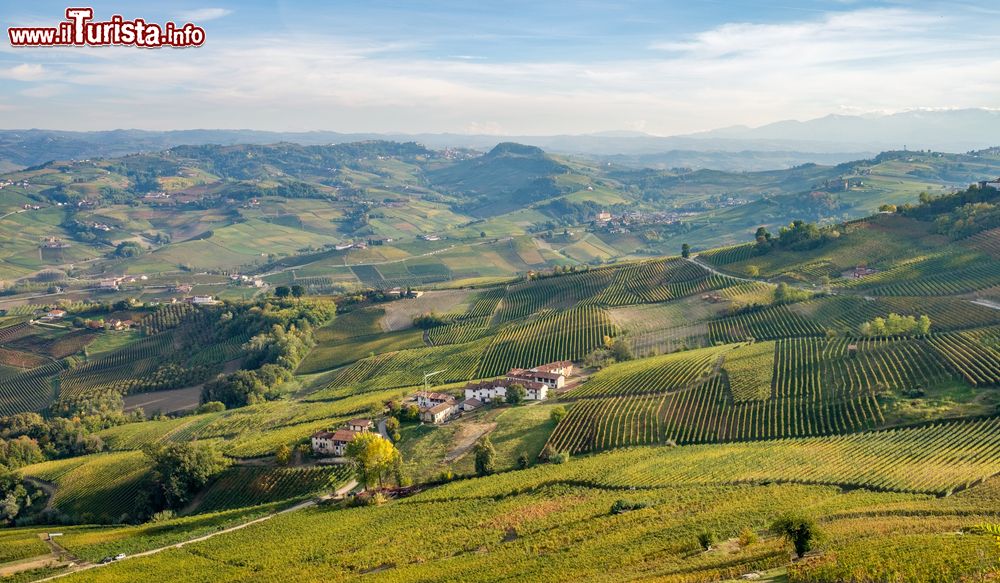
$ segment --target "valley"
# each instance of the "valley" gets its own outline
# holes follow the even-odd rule
[[[737,172],[621,168],[508,142],[483,153],[381,141],[322,146],[276,145],[188,146],[115,158],[53,162],[1,176],[0,452],[11,501],[0,536],[5,581],[66,580],[129,581],[169,572],[178,580],[324,579],[393,581],[530,579],[707,581],[763,578],[800,583],[839,580],[959,581],[995,568],[995,541],[981,525],[995,524],[1000,452],[1000,233],[997,149],[958,154],[896,151],[836,166],[805,165],[779,171]],[[784,519],[805,522],[816,534],[800,558],[779,526]]]

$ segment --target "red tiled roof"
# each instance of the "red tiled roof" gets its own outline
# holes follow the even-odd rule
[[[432,414],[436,414],[446,410],[455,406],[452,402],[445,402],[439,404],[432,407],[427,408],[426,411]]]
[[[353,431],[348,429],[339,429],[333,433],[332,439],[336,442],[348,442],[352,441],[358,432]]]
[[[442,393],[421,391],[416,393],[417,397],[422,396],[430,400],[445,401],[450,401],[455,399],[452,395]]]
[[[551,372],[556,369],[563,369],[573,365],[572,361],[565,360],[561,361],[557,361],[545,364],[539,366],[534,368],[533,370],[541,372]]]

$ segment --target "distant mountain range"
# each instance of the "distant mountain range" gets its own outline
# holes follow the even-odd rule
[[[832,164],[871,157],[879,151],[908,148],[960,152],[1000,145],[1000,111],[981,109],[913,111],[889,115],[844,116],[834,115],[807,121],[781,121],[754,128],[736,126],[687,135],[663,137],[628,131],[615,131],[581,135],[515,136],[448,134],[395,134],[316,132],[270,132],[250,130],[189,130],[167,131],[119,130],[96,132],[74,132],[47,130],[0,130],[0,171],[29,166],[56,159],[75,159],[118,156],[140,152],[158,151],[180,145],[218,144],[223,145],[289,142],[305,145],[324,145],[370,140],[417,141],[431,148],[470,148],[485,151],[499,143],[511,141],[543,148],[550,152],[580,155],[627,166],[711,168],[730,171],[781,169],[804,163]]]

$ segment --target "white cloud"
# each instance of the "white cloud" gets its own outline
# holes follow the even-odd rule
[[[23,104],[17,122],[22,125],[25,107],[37,108],[37,126],[63,123],[54,115],[66,115],[67,124],[91,123],[96,127],[250,127],[293,130],[506,132],[512,134],[579,133],[632,127],[656,134],[682,133],[737,124],[757,125],[781,119],[818,117],[833,112],[897,111],[922,107],[980,107],[1000,103],[1000,36],[962,33],[969,24],[902,9],[861,9],[779,24],[729,23],[685,37],[663,41],[627,60],[501,62],[496,59],[422,59],[402,45],[367,44],[346,38],[255,38],[169,53],[127,50],[74,52],[71,60],[61,53],[45,52],[60,60],[21,72],[26,76],[58,73],[74,103],[57,107],[42,103]],[[71,115],[75,107],[88,115]]]
[[[24,63],[7,69],[0,70],[0,78],[10,79],[18,81],[34,81],[42,79],[46,76],[47,71],[41,64],[30,64]]]
[[[203,8],[185,12],[179,14],[177,19],[184,22],[191,22],[196,24],[221,18],[232,14],[233,10],[222,8]]]

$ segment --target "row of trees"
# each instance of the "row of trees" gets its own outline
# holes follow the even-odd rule
[[[859,333],[864,336],[887,336],[910,335],[924,335],[929,333],[932,325],[930,318],[926,315],[922,315],[918,318],[911,315],[904,316],[894,313],[890,313],[887,318],[877,317],[870,321],[862,323],[859,327]]]

